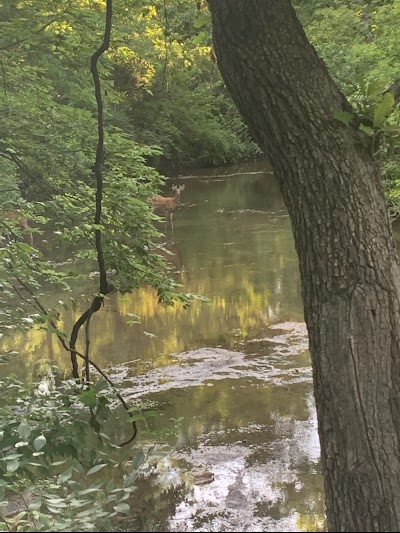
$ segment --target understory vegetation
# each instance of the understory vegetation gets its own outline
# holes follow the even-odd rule
[[[389,209],[393,218],[400,216],[400,117],[398,105],[400,98],[400,75],[397,43],[400,37],[400,29],[397,23],[400,16],[400,2],[396,0],[369,0],[364,2],[356,0],[343,1],[295,0],[295,5],[308,37],[320,56],[325,62],[332,76],[353,106],[354,110],[362,119],[362,129],[371,137],[371,149],[381,165]],[[344,122],[350,122],[353,117],[341,116]]]

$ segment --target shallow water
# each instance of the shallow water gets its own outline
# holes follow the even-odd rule
[[[289,219],[272,173],[263,162],[219,169],[170,181],[167,185],[185,183],[180,205],[174,215],[174,231],[167,227],[165,239],[177,277],[185,292],[197,292],[209,297],[209,303],[195,302],[189,310],[161,307],[154,292],[144,289],[122,297],[113,296],[92,320],[92,352],[96,361],[123,385],[126,398],[133,401],[145,400],[155,404],[160,416],[149,419],[148,425],[160,437],[150,458],[147,476],[141,479],[131,507],[137,511],[127,523],[121,523],[120,529],[146,531],[313,531],[323,528],[323,497],[319,463],[319,448],[312,391],[312,378],[304,324],[297,261]],[[30,380],[36,375],[45,373],[49,363],[69,370],[69,357],[49,334],[37,330],[22,334],[7,342],[22,354],[13,363],[15,372]],[[62,325],[67,332],[79,312],[67,311],[62,315]],[[60,300],[60,294],[48,294],[48,302]],[[141,324],[128,324],[135,320],[133,315],[141,316]],[[93,287],[84,287],[82,291],[89,295]]]

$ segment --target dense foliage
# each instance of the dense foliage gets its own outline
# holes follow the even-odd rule
[[[90,57],[98,45],[104,26],[105,3],[94,0],[62,3],[52,0],[37,1],[8,1],[0,6],[2,22],[1,53],[2,96],[0,106],[2,116],[0,150],[0,206],[3,213],[2,234],[7,246],[2,248],[3,270],[2,296],[7,299],[18,278],[37,289],[39,281],[66,283],[70,272],[51,269],[38,249],[34,253],[28,244],[30,231],[21,225],[21,219],[30,219],[32,226],[57,230],[46,234],[46,242],[54,247],[57,234],[66,242],[74,243],[76,257],[94,258],[93,230],[102,229],[106,267],[114,274],[113,285],[123,293],[146,283],[154,286],[163,301],[172,302],[175,298],[175,285],[165,274],[165,263],[153,251],[158,235],[148,200],[163,184],[163,178],[148,163],[161,164],[160,158],[173,161],[221,162],[247,155],[254,150],[231,103],[223,94],[221,82],[209,57],[209,46],[193,43],[196,16],[189,1],[167,13],[162,2],[154,5],[126,0],[115,3],[111,46],[100,62],[101,80],[105,111],[104,193],[101,229],[94,226],[95,186],[93,174],[97,135],[96,106],[90,68]],[[4,316],[3,325],[14,326],[11,315],[24,315],[25,311],[21,308]],[[218,98],[203,87],[206,78],[218,88]],[[194,88],[200,96],[190,106],[181,99],[192,97]],[[187,28],[184,38],[179,40],[177,30]],[[19,210],[19,217],[9,217],[9,211]]]
[[[250,141],[246,129],[225,90],[211,51],[211,32],[210,19],[205,1],[196,2],[185,0],[171,2],[160,1],[145,5],[141,10],[137,22],[133,22],[137,9],[131,11],[133,32],[126,32],[124,39],[125,47],[119,51],[123,63],[118,65],[115,81],[117,87],[127,95],[127,108],[125,116],[129,118],[135,137],[144,144],[161,146],[163,157],[154,159],[158,164],[177,171],[184,165],[219,164],[236,161],[256,153],[256,146]]]
[[[152,449],[144,450],[135,445],[130,448],[130,461],[121,459],[111,433],[106,435],[105,428],[110,412],[110,395],[106,383],[100,381],[90,389],[81,390],[74,381],[55,383],[54,373],[50,372],[31,388],[11,377],[1,381],[0,434],[0,531],[89,531],[110,530],[112,526],[111,519],[120,514],[125,515],[130,513],[130,507],[126,501],[135,489],[134,482]],[[153,412],[134,406],[130,413],[132,418],[146,420]],[[85,406],[91,408],[91,415],[89,420]],[[96,475],[101,471],[101,479]]]
[[[299,16],[304,25],[309,38],[327,65],[331,74],[354,107],[356,113],[369,119],[369,129],[365,130],[371,135],[371,146],[376,158],[381,164],[391,212],[394,217],[398,217],[400,213],[400,118],[399,109],[395,107],[400,97],[398,44],[400,36],[400,29],[397,22],[400,16],[400,0],[337,0],[333,1],[317,0],[294,0]]]

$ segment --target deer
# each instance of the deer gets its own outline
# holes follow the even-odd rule
[[[4,219],[2,225],[4,225],[6,229],[8,236],[8,240],[10,243],[10,235],[13,235],[12,227],[8,226],[6,222],[8,220],[14,223],[19,225],[29,236],[29,241],[31,246],[33,246],[33,234],[31,226],[29,226],[28,221],[23,212],[19,210],[11,210],[9,211],[4,211],[0,213],[0,217]]]
[[[164,197],[157,195],[152,197],[151,201],[153,205],[153,209],[158,209],[164,211],[165,219],[170,221],[172,230],[173,230],[173,212],[177,206],[180,200],[181,193],[185,188],[185,184],[179,186],[175,185],[172,185],[172,189],[175,193],[174,197]]]

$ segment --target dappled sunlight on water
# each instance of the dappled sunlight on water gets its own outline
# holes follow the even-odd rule
[[[173,364],[159,367],[144,374],[130,376],[130,364],[126,363],[110,370],[109,374],[115,382],[124,381],[125,395],[128,399],[139,398],[152,393],[171,389],[193,387],[215,380],[237,379],[246,377],[252,380],[268,381],[277,384],[286,384],[298,382],[304,380],[310,382],[312,378],[307,356],[304,367],[299,368],[292,359],[284,356],[296,355],[307,349],[308,343],[305,324],[286,323],[273,326],[269,329],[285,330],[284,334],[249,341],[250,346],[254,343],[261,344],[265,342],[267,346],[259,356],[246,354],[240,351],[232,351],[220,348],[202,348],[192,351],[176,354]],[[268,343],[272,345],[268,354]]]

